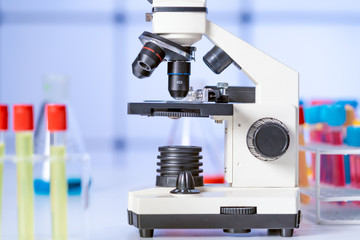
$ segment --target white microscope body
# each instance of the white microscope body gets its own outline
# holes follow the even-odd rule
[[[128,205],[129,223],[140,229],[140,235],[144,237],[152,237],[154,229],[167,229],[218,228],[231,233],[243,233],[255,228],[280,229],[281,236],[292,236],[294,228],[298,228],[300,221],[300,195],[298,185],[298,111],[299,97],[298,90],[299,78],[298,73],[211,22],[207,19],[206,0],[152,0],[153,10],[153,33],[185,47],[189,47],[205,36],[215,45],[228,54],[231,58],[255,84],[255,103],[232,103],[233,115],[214,115],[209,117],[216,120],[223,120],[225,124],[225,175],[226,185],[207,185],[195,188],[201,192],[195,195],[189,195],[183,196],[170,193],[173,188],[165,187],[157,187],[138,191],[130,192]],[[276,154],[265,145],[271,141],[279,141],[280,149]],[[280,129],[278,134],[273,132],[274,129]]]

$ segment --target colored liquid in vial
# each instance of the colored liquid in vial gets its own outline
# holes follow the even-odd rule
[[[66,156],[66,150],[65,146],[51,146],[50,151],[50,157],[51,179],[50,186],[52,217],[52,240],[66,240],[68,235],[67,230],[67,187],[66,168],[66,164],[65,160]]]
[[[321,143],[322,141],[322,131],[317,129],[315,129],[310,131],[310,142],[313,143]],[[315,153],[311,153],[312,164],[313,180],[315,180],[316,169],[316,155]]]
[[[333,174],[332,183],[336,186],[344,186],[346,185],[345,178],[345,172],[344,155],[330,155],[329,157],[333,167],[332,170],[333,170]],[[341,131],[333,131],[329,133],[329,138],[330,144],[339,146],[343,144],[343,136]]]
[[[18,202],[18,222],[19,240],[34,240],[34,199],[33,176],[33,164],[32,160],[33,152],[33,137],[31,132],[20,132],[16,134],[16,146],[17,168],[17,180]]]
[[[2,192],[3,176],[3,166],[4,168],[3,158],[5,155],[5,145],[4,143],[0,143],[0,237],[1,235],[1,217],[2,201]]]
[[[351,179],[351,186],[358,188],[360,188],[360,155],[350,155],[350,167],[351,173],[350,171]]]

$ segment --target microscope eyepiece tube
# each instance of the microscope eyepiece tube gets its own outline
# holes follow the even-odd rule
[[[168,89],[170,94],[174,99],[178,99],[179,100],[184,98],[187,96],[189,89],[190,70],[191,66],[190,62],[180,61],[175,61],[171,62],[168,62]]]
[[[158,66],[163,60],[165,57],[165,52],[162,48],[155,44],[151,42],[147,42],[143,47],[135,60],[132,65],[133,74],[137,77],[140,78],[150,77],[152,73]]]

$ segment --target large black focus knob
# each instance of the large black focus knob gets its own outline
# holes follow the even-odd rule
[[[276,119],[272,118],[264,118],[255,122],[251,127],[248,132],[247,137],[247,144],[250,151],[255,157],[261,160],[266,161],[271,161],[276,160],[282,156],[287,150],[289,146],[290,142],[289,130],[282,122]]]
[[[203,58],[204,63],[216,74],[219,74],[227,68],[233,61],[229,55],[224,51],[220,48],[216,46],[214,46]]]

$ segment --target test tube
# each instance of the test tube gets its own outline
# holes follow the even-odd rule
[[[350,168],[351,186],[353,187],[360,188],[360,155],[350,155]],[[346,141],[347,145],[356,147],[360,147],[360,127],[358,126],[349,126],[347,129],[347,136]]]
[[[308,141],[312,144],[318,144],[322,142],[322,129],[320,116],[321,106],[313,106],[305,109],[304,115],[305,117],[305,121],[308,125],[309,129],[310,141]],[[315,179],[315,169],[316,163],[315,165],[316,154],[312,152],[311,156],[312,160],[312,167],[313,179]]]
[[[328,106],[324,106],[324,115],[326,123],[329,127],[329,131],[327,139],[329,144],[334,145],[343,145],[343,125],[346,120],[346,114],[345,107],[341,105],[330,105]],[[345,181],[345,170],[344,155],[327,155],[328,163],[332,165],[332,183],[336,186],[345,186],[346,182]]]
[[[8,127],[8,109],[6,105],[0,105],[0,237],[1,235],[1,219],[2,199],[2,189],[3,173],[5,150],[5,131],[7,131]]]
[[[66,166],[66,142],[65,133],[67,128],[66,115],[66,105],[50,104],[46,105],[47,121],[47,127],[50,134],[50,191],[52,215],[52,240],[65,240],[68,238],[67,219],[67,189]]]
[[[309,183],[307,175],[307,168],[305,152],[303,151],[299,151],[299,186],[302,187],[308,187]],[[304,134],[303,126],[305,122],[304,117],[304,113],[303,108],[301,105],[299,108],[299,145],[303,146],[305,145]],[[306,204],[310,202],[310,197],[304,194],[300,195],[301,202]]]
[[[328,184],[332,184],[333,180],[333,166],[334,164],[330,156],[326,155],[322,155],[321,158],[321,181]],[[320,117],[322,124],[322,142],[325,143],[330,144],[331,140],[330,141],[331,135],[331,130],[330,132],[331,127],[327,124],[326,120],[327,118],[325,109],[326,110],[329,105],[322,105],[321,108],[320,113]]]
[[[16,151],[17,181],[18,217],[18,240],[34,240],[34,199],[33,176],[33,132],[34,128],[33,117],[33,105],[14,105],[13,112],[14,130],[16,134]]]
[[[346,114],[346,121],[344,124],[344,129],[343,127],[344,135],[344,143],[347,135],[347,129],[348,127],[353,125],[355,121],[355,111],[354,106],[350,104],[346,104],[345,106]],[[350,157],[349,155],[345,155],[344,157],[345,165],[345,172],[346,184],[351,184],[351,176],[350,161]]]

